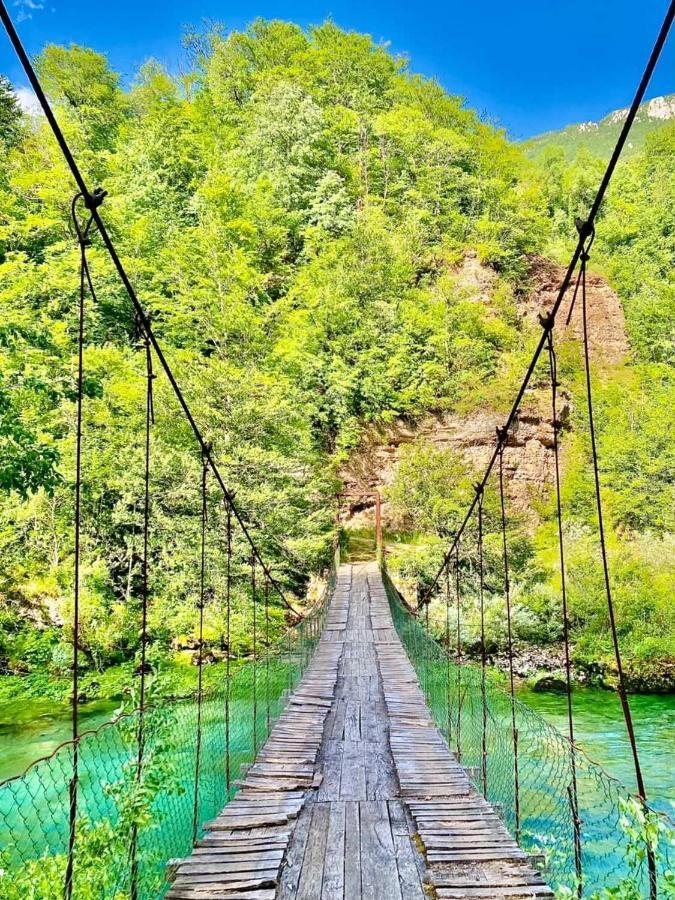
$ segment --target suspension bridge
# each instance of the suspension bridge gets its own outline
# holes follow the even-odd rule
[[[103,219],[106,192],[87,185],[2,0],[0,16],[77,186],[71,213],[80,256],[75,503],[72,738],[0,785],[0,900],[79,898],[206,900],[480,898],[521,898],[618,896],[654,898],[672,896],[672,823],[650,808],[622,669],[603,526],[586,309],[586,276],[598,213],[675,16],[675,3],[671,3],[587,218],[578,222],[578,240],[553,308],[541,313],[541,336],[504,425],[496,430],[494,451],[431,586],[412,604],[398,592],[387,572],[380,537],[376,561],[342,561],[339,538],[322,595],[312,605],[289,599],[257,544],[254,511],[241,511],[166,357]],[[80,724],[79,658],[84,344],[87,305],[98,302],[87,250],[94,238],[107,251],[137,319],[145,363],[143,546],[137,704],[92,732]],[[628,790],[589,758],[575,741],[558,443],[556,317],[569,290],[580,305],[600,554],[622,706],[634,762],[636,793]],[[540,358],[548,364],[567,689],[567,731],[557,731],[517,699],[514,687],[510,581],[503,457]],[[152,599],[148,584],[152,481],[153,382],[164,375],[194,436],[196,453],[201,461],[199,578],[197,688],[186,696],[156,697],[150,690],[148,615]],[[510,663],[506,689],[487,664],[484,613],[484,496],[491,478],[499,492],[504,595]],[[222,604],[227,622],[225,670],[220,684],[205,679],[205,610],[214,600],[206,558],[218,555],[223,574]],[[252,655],[243,665],[230,657],[233,588],[244,586],[249,600]],[[467,657],[462,641],[463,596],[470,586],[478,594],[481,617],[480,662]],[[441,643],[429,633],[430,603],[445,605],[446,627]],[[271,639],[271,607],[285,610],[285,631],[277,642]]]

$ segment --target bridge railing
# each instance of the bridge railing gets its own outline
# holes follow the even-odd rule
[[[77,839],[74,847],[73,896],[81,900],[120,900],[131,897],[148,900],[162,896],[168,884],[167,863],[188,854],[207,821],[212,820],[237,792],[239,779],[253,760],[285,706],[288,695],[300,681],[323,631],[328,598],[334,585],[339,553],[338,547],[325,589],[307,615],[270,647],[258,646],[255,658],[233,666],[228,681],[219,670],[218,681],[205,682],[200,700],[196,693],[174,698],[149,697],[143,713],[143,770],[139,779],[138,755],[139,709],[121,712],[113,720],[58,747],[51,755],[32,764],[23,774],[0,783],[0,900],[61,900],[67,863],[70,828],[70,795],[75,753],[78,767]]]
[[[518,752],[518,795],[516,804],[515,757],[512,736],[512,698],[495,673],[487,672],[484,705],[480,666],[469,663],[457,665],[445,648],[427,634],[425,627],[404,605],[398,592],[385,571],[383,575],[395,626],[419,679],[434,720],[474,784],[494,806],[513,835],[561,897],[616,897],[634,900],[650,896],[645,846],[647,841],[653,846],[657,867],[660,896],[675,896],[673,837],[675,824],[662,814],[643,807],[629,790],[527,705],[515,698]],[[576,774],[582,879],[576,877],[575,830],[572,784],[573,770]],[[483,714],[485,709],[487,758],[483,767]]]

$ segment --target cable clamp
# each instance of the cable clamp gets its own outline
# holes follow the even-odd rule
[[[83,194],[83,202],[87,209],[92,212],[99,208],[103,204],[104,200],[107,195],[107,191],[99,187],[94,190],[91,194],[87,193]]]
[[[590,250],[595,238],[595,229],[594,225],[587,221],[576,219],[575,223],[581,242],[581,248],[580,259],[583,263],[587,263],[590,258]]]
[[[499,447],[501,448],[505,445],[508,435],[508,425],[498,426],[497,425],[496,430],[498,442]]]
[[[147,661],[138,665],[135,669],[133,674],[136,676],[152,675],[154,671],[152,665]]]
[[[555,320],[552,314],[544,314],[540,313],[538,317],[539,322],[542,328],[546,333],[550,333],[553,329],[555,324]]]
[[[479,497],[482,496],[484,489],[484,485],[480,482],[478,482],[473,484],[473,488],[475,492]]]
[[[595,231],[594,225],[590,221],[581,219],[579,216],[575,220],[575,226],[581,240],[585,242],[586,240],[594,235]]]

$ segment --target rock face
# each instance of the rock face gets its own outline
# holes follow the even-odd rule
[[[379,429],[371,429],[341,471],[344,487],[343,520],[357,526],[372,524],[374,515],[373,493],[392,483],[400,457],[400,447],[417,439],[424,439],[437,448],[451,448],[462,453],[471,472],[482,473],[495,447],[496,428],[504,423],[504,414],[481,409],[465,417],[445,413],[427,417],[413,426],[401,420]],[[554,477],[552,420],[548,387],[533,386],[525,395],[517,422],[511,431],[504,455],[505,476],[510,503],[518,510],[532,509],[532,500],[546,495]],[[610,365],[619,363],[629,350],[623,313],[618,297],[601,277],[590,273],[587,279],[587,302],[591,355]],[[563,268],[545,259],[534,258],[531,269],[532,291],[519,299],[519,313],[523,319],[537,324],[539,314],[547,314],[554,304],[564,273]],[[457,271],[457,286],[477,302],[488,304],[496,278],[493,272],[480,264],[474,255],[468,255]],[[580,293],[574,305],[570,322],[566,325],[573,293],[570,287],[558,314],[555,332],[557,338],[582,340],[582,307]],[[561,387],[558,398],[558,416],[564,424],[570,420],[569,398]],[[397,527],[387,503],[382,503],[384,526]]]
[[[629,349],[622,306],[619,297],[601,277],[590,272],[587,276],[587,315],[591,358],[610,364],[617,364],[625,358]],[[520,310],[522,315],[536,322],[539,313],[550,312],[556,299],[564,273],[563,267],[543,258],[538,257],[533,260],[531,273],[535,288],[521,303]],[[577,295],[569,325],[567,321],[574,294],[574,282],[567,291],[556,319],[556,334],[566,339],[583,340],[583,327],[581,289]]]

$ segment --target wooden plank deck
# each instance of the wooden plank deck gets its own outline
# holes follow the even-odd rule
[[[378,572],[369,575],[371,619],[377,626],[376,652],[383,684],[390,732],[390,743],[400,785],[401,795],[411,813],[424,850],[427,872],[425,878],[437,898],[553,898],[554,894],[513,839],[492,807],[475,789],[432,719],[413,668],[393,626],[383,583]]]
[[[323,777],[322,784],[300,814],[283,869],[277,896],[281,900],[417,900],[425,899],[423,887],[424,863],[414,846],[408,814],[402,802],[389,742],[386,709],[375,649],[375,633],[371,619],[368,580],[373,565],[340,567],[350,573],[349,615],[341,634],[342,652],[334,701],[325,726],[324,739],[317,766]]]
[[[192,856],[182,862],[168,897],[175,900],[422,900],[426,898],[550,898],[554,896],[506,830],[494,810],[477,794],[431,719],[415,675],[394,628],[380,575],[374,563],[341,566],[325,629],[313,662],[243,783],[242,790],[209,827]]]
[[[166,897],[175,900],[274,900],[279,874],[293,831],[293,824],[309,796],[322,779],[315,766],[324,734],[324,724],[332,706],[342,645],[333,639],[344,627],[348,615],[350,572],[340,571],[328,613],[326,629],[318,648],[302,680],[241,784],[241,789],[218,817],[205,828],[205,833],[190,856],[177,866],[175,879]]]

